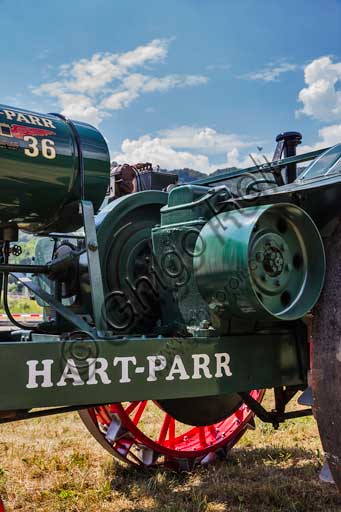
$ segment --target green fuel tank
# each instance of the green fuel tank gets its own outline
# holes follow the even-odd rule
[[[19,228],[33,233],[46,234],[52,231],[69,232],[81,226],[81,217],[79,211],[79,200],[84,199],[91,201],[96,211],[102,203],[108,185],[110,172],[110,159],[107,145],[103,137],[97,129],[88,124],[69,120],[57,114],[40,114],[11,107],[0,104],[0,230],[10,227]]]

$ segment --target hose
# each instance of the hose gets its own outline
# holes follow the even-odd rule
[[[40,330],[35,327],[30,326],[22,324],[15,319],[12,314],[9,307],[8,300],[8,280],[9,276],[8,272],[3,272],[3,303],[5,312],[11,323],[21,329],[33,331],[37,332]],[[4,255],[4,263],[8,265],[9,253],[9,242],[5,242],[3,251]]]

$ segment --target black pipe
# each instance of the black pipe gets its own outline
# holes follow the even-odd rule
[[[48,273],[49,271],[49,266],[47,265],[35,265],[13,264],[0,264],[0,272],[9,272],[30,273]]]
[[[280,148],[281,153],[282,153],[280,157],[286,158],[291,157],[296,155],[296,148],[301,142],[302,138],[302,134],[298,132],[293,131],[291,132],[287,132],[281,133],[276,137],[277,147]],[[283,170],[283,176],[285,184],[291,183],[296,180],[297,176],[297,167],[295,163],[287,165]],[[277,151],[275,151],[275,155],[277,156]]]

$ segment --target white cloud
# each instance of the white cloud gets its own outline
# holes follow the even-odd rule
[[[231,150],[227,152],[227,156],[226,161],[224,167],[230,167],[245,168],[250,167],[254,165],[254,163],[250,157],[249,154],[245,155],[241,155],[239,149],[235,147]],[[263,160],[262,163],[264,163]]]
[[[330,125],[320,129],[319,131],[319,135],[322,139],[323,143],[327,146],[332,146],[336,144],[341,143],[341,124],[333,124],[335,125]]]
[[[319,141],[312,145],[302,145],[298,146],[297,152],[301,154],[306,152],[313,151],[318,149],[332,146],[336,144],[341,143],[341,124],[336,124],[332,125],[326,126],[318,130]]]
[[[165,40],[155,39],[146,45],[138,47],[134,50],[119,54],[115,53],[94,54],[90,59],[82,59],[60,67],[60,75],[69,78],[62,84],[69,89],[90,94],[102,89],[105,85],[109,84],[116,79],[122,79],[132,68],[141,67],[151,63],[162,62],[167,54],[169,40]]]
[[[191,87],[200,85],[204,85],[208,82],[208,78],[206,76],[198,75],[187,75],[183,76],[179,75],[169,75],[162,77],[146,77],[147,79],[143,89],[145,92],[166,91],[172,88],[179,87]]]
[[[108,114],[99,109],[94,105],[89,97],[83,95],[77,94],[70,94],[65,93],[58,95],[58,98],[62,107],[62,113],[68,117],[72,119],[82,120],[82,121],[98,126],[104,118],[108,116]]]
[[[286,61],[282,61],[278,63],[270,63],[262,69],[242,75],[243,76],[239,77],[247,80],[258,80],[268,82],[272,82],[277,81],[280,75],[284,73],[291,72],[295,71],[299,65],[290,63]]]
[[[155,138],[148,134],[142,136],[135,140],[125,139],[122,144],[120,154],[113,154],[113,159],[119,163],[134,163],[146,161],[151,161],[154,165],[158,165],[162,168],[175,169],[186,167],[208,173],[220,168],[239,166],[248,166],[253,165],[249,157],[245,158],[240,156],[238,148],[255,147],[256,141],[247,141],[245,137],[239,137],[233,134],[220,133],[213,129],[208,127],[197,128],[189,126],[183,126],[176,129],[160,130]],[[220,155],[220,163],[214,164],[209,159],[208,154]]]
[[[305,67],[305,82],[307,86],[300,91],[298,97],[299,101],[303,103],[303,107],[297,112],[324,121],[329,121],[340,120],[341,114],[341,91],[336,90],[336,86],[341,77],[341,62],[333,63],[331,57],[325,56],[314,60]]]
[[[196,86],[206,84],[208,80],[207,77],[199,75],[168,75],[161,77],[153,77],[136,73],[127,76],[122,82],[122,85],[112,94],[106,97],[101,103],[101,107],[113,110],[118,110],[127,107],[143,93],[165,92],[173,88],[193,87]]]
[[[155,39],[148,44],[144,46],[140,46],[131,51],[121,54],[118,59],[118,63],[119,65],[127,68],[144,65],[147,62],[156,62],[163,61],[167,55],[168,49],[169,39]]]
[[[149,43],[124,53],[97,53],[88,59],[83,59],[59,66],[58,79],[53,82],[43,83],[31,90],[35,95],[48,95],[58,101],[63,109],[62,113],[70,117],[92,123],[98,126],[103,119],[109,115],[108,111],[126,108],[142,94],[166,91],[173,88],[192,87],[207,84],[208,78],[202,75],[180,75],[174,74],[158,77],[136,72],[136,68],[143,68],[163,61],[167,55],[170,40],[164,39],[155,39]]]
[[[187,167],[205,172],[209,172],[211,169],[207,155],[195,154],[185,151],[177,151],[169,145],[166,141],[161,138],[153,138],[147,134],[135,140],[125,139],[122,144],[121,153],[114,155],[113,159],[119,163],[127,162],[132,163],[150,161],[155,165],[160,165],[161,168],[176,169]]]
[[[214,154],[224,153],[235,148],[245,148],[254,146],[259,142],[255,139],[251,140],[248,138],[234,134],[224,133],[220,133],[209,127],[180,126],[179,128],[160,130],[159,133],[166,142],[172,146],[179,148],[186,148],[190,149],[203,150],[207,153]]]

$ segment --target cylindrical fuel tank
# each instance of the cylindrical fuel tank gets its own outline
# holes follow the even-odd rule
[[[96,211],[102,203],[109,182],[110,170],[110,159],[107,145],[103,137],[97,129],[88,124],[69,120],[56,114],[41,114],[5,106],[0,104],[0,240],[2,227],[15,226],[30,232],[45,233],[53,231],[61,231],[68,232],[78,228],[81,224],[81,217],[79,211],[79,200],[83,198],[92,202]]]

